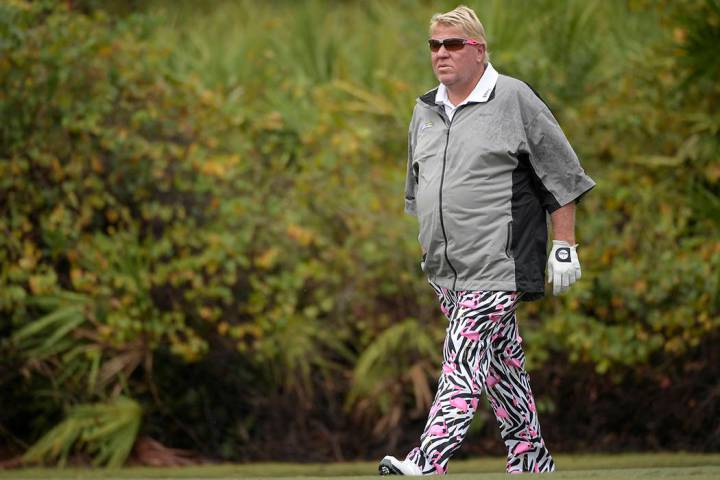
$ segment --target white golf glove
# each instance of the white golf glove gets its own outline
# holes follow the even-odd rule
[[[548,283],[553,283],[553,294],[558,295],[564,293],[574,283],[581,278],[581,269],[576,250],[577,244],[571,246],[567,241],[553,240],[553,246],[548,259],[547,266]]]

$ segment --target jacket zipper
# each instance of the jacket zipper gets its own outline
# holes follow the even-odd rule
[[[446,145],[444,150],[441,180],[439,191],[439,203],[440,223],[445,245],[444,248],[444,256],[454,275],[453,289],[455,291],[458,274],[448,256],[448,241],[446,231],[444,226],[442,202],[442,196],[446,164],[446,157],[449,144],[450,129],[454,118],[463,107],[462,106],[455,111],[452,119],[449,119],[446,137]]]

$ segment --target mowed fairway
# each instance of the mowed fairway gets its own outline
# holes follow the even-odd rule
[[[94,470],[70,468],[61,470],[47,469],[31,469],[0,471],[0,479],[111,479],[217,479],[316,478],[341,477],[348,480],[377,478],[375,461],[331,464],[289,464],[279,463],[229,464],[180,468],[127,468],[119,470]],[[551,478],[576,479],[612,480],[639,479],[684,479],[703,480],[720,479],[720,454],[701,454],[674,453],[670,454],[572,455],[556,455],[559,470]],[[504,458],[456,461],[451,464],[451,478],[459,480],[487,480],[508,478],[504,471]]]

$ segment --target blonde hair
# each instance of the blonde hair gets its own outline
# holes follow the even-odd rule
[[[453,10],[445,13],[437,13],[432,16],[429,29],[431,35],[433,30],[438,24],[448,26],[459,27],[467,37],[475,40],[485,45],[485,54],[484,63],[489,62],[489,55],[487,42],[484,27],[473,10],[465,5],[460,5]]]

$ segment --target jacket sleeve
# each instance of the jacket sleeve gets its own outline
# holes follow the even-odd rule
[[[551,213],[558,208],[578,199],[585,193],[595,186],[595,182],[585,173],[575,153],[557,122],[548,108],[544,105],[527,127],[526,132],[529,150],[530,162],[540,188],[544,208]]]
[[[405,185],[405,206],[404,211],[410,215],[417,216],[416,205],[416,194],[418,182],[413,169],[413,153],[412,130],[411,128],[408,133],[408,152],[407,167]]]

